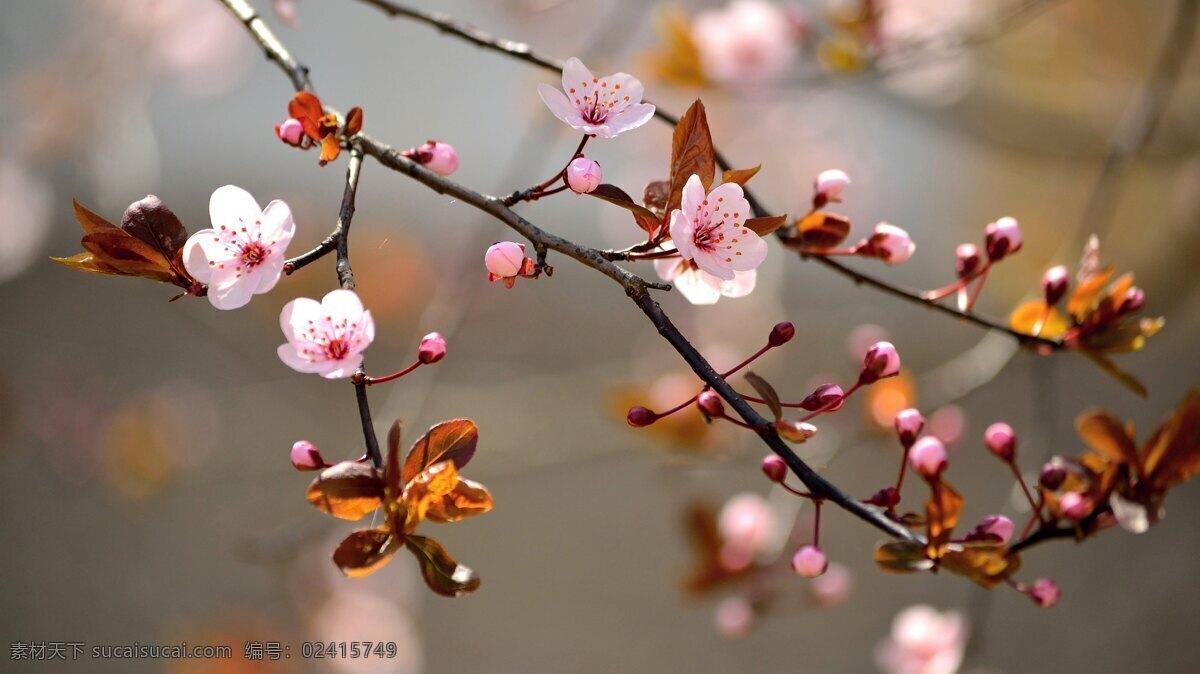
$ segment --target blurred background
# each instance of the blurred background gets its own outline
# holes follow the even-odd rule
[[[820,590],[789,572],[772,578],[773,602],[751,617],[736,585],[697,598],[681,588],[696,559],[683,526],[690,506],[757,493],[785,534],[797,503],[769,490],[758,469],[763,446],[723,425],[706,428],[692,409],[674,426],[634,431],[622,419],[632,399],[665,408],[695,393],[695,379],[619,289],[594,272],[552,255],[556,275],[506,290],[485,280],[482,251],[508,235],[499,223],[366,161],[351,247],[359,290],[380,328],[367,362],[380,373],[409,363],[421,335],[438,329],[451,345],[445,361],[371,392],[378,430],[403,416],[414,433],[444,419],[469,416],[481,427],[481,446],[466,475],[489,485],[498,507],[485,517],[428,530],[484,579],[476,595],[453,602],[427,593],[406,554],[365,580],[344,580],[327,557],[352,525],[319,514],[303,500],[308,480],[287,463],[292,441],[308,438],[331,460],[359,456],[362,436],[350,386],[292,372],[276,359],[279,308],[295,296],[319,297],[337,284],[330,257],[231,314],[148,281],[78,274],[47,261],[79,251],[72,197],[115,222],[128,204],[153,192],[194,231],[208,227],[208,195],[226,183],[291,204],[298,227],[291,253],[305,251],[331,231],[342,193],[345,160],[324,168],[273,136],[293,91],[216,0],[0,1],[0,342],[0,634],[5,642],[164,643],[290,643],[290,661],[85,661],[69,664],[0,662],[0,671],[689,672],[901,672],[876,656],[897,612],[916,603],[960,612],[970,631],[962,672],[1195,672],[1190,637],[1200,602],[1200,487],[1186,484],[1168,499],[1166,520],[1141,537],[1115,529],[1081,546],[1057,542],[1028,552],[1021,578],[1054,577],[1064,601],[1047,611],[1007,588],[988,593],[955,576],[884,576],[870,560],[877,532],[829,508],[821,541],[848,585]],[[776,321],[793,320],[798,338],[754,365],[792,400],[824,381],[852,382],[865,344],[886,334],[902,353],[906,375],[827,418],[801,453],[849,492],[865,497],[893,478],[900,448],[877,421],[905,404],[919,405],[953,449],[949,477],[968,499],[963,525],[994,511],[1025,521],[1006,470],[982,449],[982,429],[1001,418],[1017,428],[1021,466],[1032,473],[1052,453],[1078,453],[1073,419],[1089,406],[1107,406],[1148,434],[1199,380],[1200,56],[1182,51],[1162,66],[1164,44],[1186,47],[1197,15],[1177,0],[878,1],[873,19],[856,0],[733,7],[707,1],[665,5],[634,0],[413,0],[556,56],[580,55],[598,74],[626,70],[645,81],[648,99],[677,114],[703,96],[716,143],[738,166],[764,165],[752,187],[772,210],[802,213],[818,171],[842,167],[853,179],[838,210],[854,220],[853,242],[882,219],[909,229],[918,246],[912,262],[895,268],[855,259],[848,264],[912,288],[934,288],[952,281],[955,245],[982,241],[984,224],[1008,214],[1024,225],[1025,249],[995,270],[976,309],[999,320],[1038,291],[1042,269],[1076,262],[1088,234],[1100,234],[1102,255],[1146,290],[1148,315],[1166,315],[1166,327],[1143,351],[1119,358],[1151,391],[1141,400],[1077,354],[1039,357],[976,328],[901,302],[774,249],[751,296],[695,308],[672,292],[663,306],[719,368],[757,350]],[[326,105],[364,108],[367,132],[402,149],[436,138],[459,149],[458,181],[495,194],[534,184],[557,171],[577,141],[536,97],[536,84],[558,78],[350,0],[259,1],[257,8],[310,73]],[[628,246],[640,235],[624,211],[570,193],[519,208],[542,227],[592,246]],[[667,172],[671,128],[657,122],[588,150],[631,195]],[[302,661],[297,651],[304,640],[394,640],[397,659]]]

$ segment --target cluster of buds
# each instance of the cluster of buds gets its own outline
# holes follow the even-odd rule
[[[326,113],[319,98],[308,92],[298,92],[288,106],[289,118],[274,127],[278,138],[286,144],[306,150],[315,145],[320,145],[321,151],[320,163],[322,166],[339,156],[342,141],[356,135],[362,129],[363,115],[361,108],[355,107],[348,112],[344,120],[333,113]]]
[[[505,241],[496,243],[489,247],[485,254],[485,266],[488,272],[488,278],[490,282],[502,281],[506,287],[512,289],[518,277],[531,278],[537,278],[541,271],[538,266],[532,259],[525,256],[525,244]]]
[[[794,223],[795,233],[789,236],[789,244],[801,253],[821,256],[848,255],[876,258],[890,265],[900,264],[908,260],[916,249],[907,230],[882,221],[876,225],[872,235],[861,240],[855,246],[837,247],[850,232],[850,220],[844,216],[821,211],[829,204],[842,202],[841,193],[851,181],[846,173],[838,169],[830,169],[819,174],[813,184],[812,207],[806,215]]]
[[[972,307],[982,289],[987,273],[993,264],[1020,250],[1023,244],[1023,234],[1018,221],[1014,218],[1006,216],[988,224],[985,228],[984,253],[974,243],[963,243],[957,246],[955,252],[955,272],[957,280],[943,288],[929,292],[924,295],[925,299],[932,301],[957,293],[959,310],[966,311]]]

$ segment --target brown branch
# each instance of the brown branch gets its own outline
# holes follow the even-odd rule
[[[223,4],[241,21],[263,49],[267,58],[277,64],[289,78],[296,91],[312,91],[312,86],[307,68],[297,62],[265,23],[261,17],[246,0],[218,0]]]
[[[440,13],[424,11],[389,0],[359,0],[364,3],[376,8],[391,16],[413,20],[434,28],[441,32],[467,41],[478,46],[556,73],[562,73],[563,61],[534,51],[525,43],[496,37],[471,25]],[[1016,338],[1022,345],[1046,347],[1053,350],[1062,349],[1061,342],[1020,333],[996,321],[968,312],[927,300],[919,293],[853,270],[834,260],[819,256],[803,256],[803,259],[813,259],[862,285],[867,285],[899,298],[918,304],[977,326],[1002,332]],[[756,217],[765,217],[771,214],[748,188],[743,187],[743,193]],[[628,260],[627,253],[642,252],[638,247],[621,251],[603,251],[601,255],[610,260]],[[679,118],[655,105],[655,117],[673,126],[678,124]],[[722,170],[731,170],[734,165],[714,146],[715,161]],[[1048,0],[1031,0],[1021,12],[1048,5]],[[1200,0],[1183,0],[1184,3],[1194,3]],[[777,233],[782,239],[782,230]]]

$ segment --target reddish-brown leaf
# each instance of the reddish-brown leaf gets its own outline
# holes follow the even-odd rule
[[[333,562],[348,577],[357,578],[369,575],[387,563],[400,545],[400,540],[387,528],[358,529],[350,534],[338,545],[333,554]]]
[[[85,272],[112,275],[127,276],[128,274],[102,262],[93,253],[85,252],[68,258],[52,257],[50,259],[72,269]]]
[[[307,135],[314,141],[320,141],[323,135],[320,129],[319,122],[324,113],[322,104],[317,96],[307,92],[298,92],[288,106],[289,116],[300,121]]]
[[[323,166],[337,158],[340,153],[340,145],[336,135],[331,134],[325,136],[320,145],[321,151],[319,163]]]
[[[1141,461],[1129,431],[1112,413],[1102,410],[1093,410],[1082,413],[1076,420],[1076,431],[1084,442],[1110,460],[1119,464],[1126,464],[1140,470]]]
[[[451,491],[440,498],[430,502],[426,514],[426,518],[433,522],[442,523],[451,523],[488,512],[494,507],[494,502],[490,493],[482,484],[463,478],[459,477],[457,483]]]
[[[698,98],[681,118],[675,128],[673,136],[669,195],[665,211],[668,214],[680,206],[683,187],[693,173],[698,176],[707,193],[712,184],[716,168],[713,145],[703,104]]]
[[[456,419],[437,424],[415,442],[403,464],[402,480],[406,484],[431,465],[443,461],[453,461],[457,469],[463,468],[473,456],[478,442],[478,429],[470,419]]]
[[[787,219],[786,215],[782,216],[778,216],[758,217],[747,219],[744,224],[749,229],[753,231],[761,237],[764,237],[774,232],[786,223]]]
[[[176,215],[157,196],[149,195],[130,205],[123,214],[121,222],[121,229],[154,248],[167,260],[173,261],[188,239],[188,233]]]
[[[781,419],[783,415],[782,407],[779,396],[771,384],[761,377],[753,372],[749,371],[745,374],[745,378],[751,385],[767,403],[766,403],[777,421]]]
[[[169,283],[174,281],[175,277],[170,261],[149,245],[119,229],[94,232],[84,236],[81,242],[84,248],[90,252],[100,261],[126,274]]]
[[[636,222],[646,232],[652,234],[660,226],[660,218],[651,210],[636,203],[629,195],[619,188],[610,184],[600,184],[590,195],[621,207],[632,212]]]
[[[379,471],[370,465],[353,461],[344,461],[321,471],[309,486],[306,496],[309,503],[320,510],[342,519],[358,520],[377,509],[383,502],[384,492],[383,481]]]
[[[849,220],[843,216],[832,213],[818,212],[809,214],[795,223],[797,230],[797,235],[793,241],[807,247],[820,248],[834,247],[841,243],[850,232],[851,224]]]
[[[732,169],[723,172],[722,179],[722,183],[735,183],[743,186],[760,171],[761,165],[748,169]]]
[[[1047,339],[1057,339],[1066,334],[1069,326],[1064,316],[1052,307],[1048,308],[1043,299],[1025,301],[1012,311],[1009,317],[1009,323],[1013,330],[1025,334],[1034,334]]]
[[[926,516],[927,538],[926,555],[931,559],[937,560],[942,555],[956,525],[964,502],[962,497],[945,481],[940,480],[932,486],[932,494],[926,505]]]
[[[360,107],[354,107],[348,112],[346,117],[345,132],[346,136],[353,136],[361,131],[363,122],[363,113]]]
[[[1145,476],[1151,489],[1162,490],[1189,478],[1200,469],[1200,390],[1193,388],[1188,393],[1171,418],[1159,428],[1146,444],[1143,458]]]
[[[400,455],[403,432],[403,419],[398,418],[389,430],[387,438],[387,452],[384,464],[384,477],[385,487],[390,500],[396,500],[402,492],[404,485]]]
[[[670,195],[670,183],[666,180],[657,180],[647,184],[643,192],[643,204],[655,214],[660,220],[664,219],[666,206]]]
[[[1067,311],[1080,322],[1096,305],[1101,292],[1115,271],[1111,265],[1095,272],[1085,280],[1077,284],[1067,304]]]
[[[462,597],[478,589],[480,582],[479,576],[471,569],[458,563],[438,542],[431,538],[413,535],[406,538],[404,544],[418,560],[422,576],[428,587],[439,595],[454,598]]]

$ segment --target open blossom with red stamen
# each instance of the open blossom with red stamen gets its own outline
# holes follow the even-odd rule
[[[697,305],[710,305],[715,303],[722,297],[738,298],[748,295],[754,290],[756,283],[756,270],[735,271],[733,280],[724,280],[699,268],[694,261],[681,258],[667,258],[654,261],[655,271],[662,280],[669,282],[691,303]]]
[[[644,91],[642,82],[627,73],[618,73],[603,77],[595,77],[579,59],[574,57],[567,60],[563,68],[561,92],[546,84],[538,85],[539,95],[555,116],[570,126],[584,133],[602,138],[610,138],[644,124],[654,115],[655,106],[641,102]]]
[[[288,303],[281,312],[280,324],[288,343],[278,346],[278,354],[281,360],[291,368],[304,373],[316,373],[326,378],[343,378],[352,376],[363,361],[362,353],[374,340],[375,328],[371,313],[365,309],[354,291],[338,289],[328,293],[320,302],[307,298],[298,298]]]
[[[235,309],[247,304],[253,295],[269,292],[282,276],[286,249],[296,230],[289,206],[280,200],[272,201],[263,210],[248,192],[236,186],[228,185],[215,190],[210,199],[210,216],[213,228],[198,231],[189,238],[183,249],[183,261],[188,272],[199,281],[208,285],[207,297],[212,305],[219,309]]]
[[[670,236],[683,259],[693,261],[701,270],[727,281],[734,281],[736,272],[752,271],[761,265],[767,254],[767,245],[758,234],[744,226],[750,208],[740,185],[727,182],[716,187],[706,196],[700,178],[693,173],[684,186],[680,208],[671,213]]]

